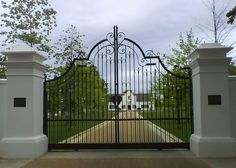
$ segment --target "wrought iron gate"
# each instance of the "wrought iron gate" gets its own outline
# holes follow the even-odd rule
[[[115,25],[113,33],[107,34],[107,38],[97,43],[91,50],[86,58],[76,58],[64,74],[47,81],[45,77],[44,94],[44,133],[49,137],[49,149],[71,149],[94,148],[155,148],[159,149],[166,148],[189,148],[189,139],[190,135],[193,131],[192,114],[192,91],[191,76],[189,70],[172,67],[172,72],[168,70],[161,60],[159,56],[150,51],[144,53],[140,46],[130,39],[126,38],[124,33],[118,31],[118,27]]]

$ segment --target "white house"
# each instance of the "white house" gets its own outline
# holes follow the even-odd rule
[[[129,110],[133,111],[146,110],[144,111],[151,110],[155,110],[154,101],[153,102],[150,95],[146,93],[138,93],[136,94],[131,91],[132,90],[128,90],[119,95],[122,99],[119,105],[119,109],[122,111],[127,111]],[[108,104],[108,110],[111,111],[115,111],[115,106],[111,99],[110,102]],[[113,96],[115,95],[111,95],[111,97]]]

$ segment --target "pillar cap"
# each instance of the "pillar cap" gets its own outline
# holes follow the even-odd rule
[[[206,43],[202,44],[189,55],[188,58],[189,58],[193,61],[197,59],[225,59],[226,57],[226,53],[227,53],[234,48],[232,47],[226,47],[222,45],[219,43]]]
[[[22,61],[36,60],[40,62],[42,62],[46,60],[48,58],[41,53],[35,49],[27,45],[15,45],[11,47],[6,49],[1,53],[4,55],[8,57],[8,62]]]
[[[204,43],[200,45],[199,48],[199,49],[203,49],[206,48],[204,49],[218,48],[225,48],[225,46],[224,46],[219,43]]]

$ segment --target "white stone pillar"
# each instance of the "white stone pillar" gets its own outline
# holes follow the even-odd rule
[[[7,70],[7,112],[5,116],[4,136],[0,143],[2,150],[2,158],[22,158],[26,159],[31,158],[36,158],[43,154],[47,151],[48,141],[47,137],[43,133],[43,75],[45,67],[42,63],[46,58],[32,48],[28,46],[22,46],[18,45],[6,50],[2,53],[8,57],[8,61],[6,62]]]
[[[4,136],[5,119],[6,109],[6,104],[7,102],[6,97],[7,95],[6,90],[7,80],[5,79],[0,79],[0,143],[1,141]],[[2,154],[1,146],[0,144],[0,159]]]
[[[232,48],[222,46],[222,45],[214,43],[215,44],[204,44],[195,50],[189,57],[192,60],[190,66],[192,70],[193,94],[194,118],[194,133],[190,139],[190,148],[193,153],[200,157],[229,157],[236,156],[236,142],[234,138],[232,138],[231,131],[231,123],[229,107],[229,92],[228,69],[230,58],[226,58],[226,53],[232,49]]]
[[[235,75],[233,76],[229,76],[230,93],[230,104],[231,120],[231,125],[232,135],[235,139],[236,137],[236,77]]]

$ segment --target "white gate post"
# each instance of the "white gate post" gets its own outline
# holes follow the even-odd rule
[[[7,104],[6,97],[6,90],[7,80],[5,79],[0,79],[0,143],[1,141],[4,136],[5,119],[6,109],[6,102]],[[1,145],[0,146],[0,159],[2,155]]]
[[[45,67],[42,63],[46,58],[32,48],[28,46],[24,46],[18,45],[4,51],[3,54],[8,57],[8,61],[6,62],[7,70],[7,101],[5,119],[4,117],[5,122],[3,139],[0,143],[1,147],[1,152],[2,158],[22,158],[26,159],[31,158],[36,158],[43,154],[47,151],[48,141],[47,137],[43,133],[43,75]]]
[[[222,46],[222,45],[213,43],[215,44],[203,44],[192,53],[189,57],[192,61],[190,65],[192,70],[193,94],[194,116],[194,133],[190,139],[190,148],[193,153],[200,157],[231,157],[236,156],[236,142],[234,138],[232,138],[231,127],[231,123],[229,107],[229,92],[228,69],[230,58],[226,58],[226,53],[232,49],[232,48]]]

